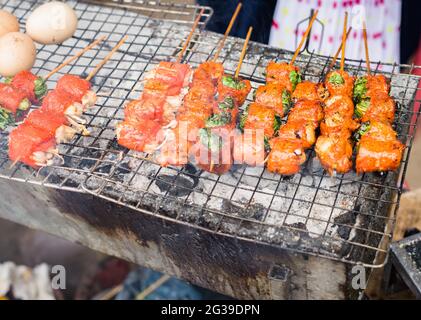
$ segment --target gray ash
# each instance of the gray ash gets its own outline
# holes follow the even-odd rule
[[[413,262],[416,266],[416,268],[420,270],[421,273],[421,241],[417,241],[413,243],[406,246],[405,245],[405,250],[407,251]]]
[[[162,193],[167,193],[171,196],[181,197],[188,195],[197,183],[195,180],[190,177],[180,175],[174,176],[163,174],[158,176],[155,182],[159,188]]]

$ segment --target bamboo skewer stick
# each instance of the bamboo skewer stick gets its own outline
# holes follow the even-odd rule
[[[347,28],[348,12],[345,12],[345,16],[343,28],[342,43],[342,50],[340,68],[341,71],[344,71],[345,50],[346,48],[346,32]]]
[[[171,278],[171,277],[167,275],[163,275],[150,285],[144,290],[137,295],[135,299],[138,300],[144,300],[146,297],[157,289],[167,281]]]
[[[238,79],[241,68],[247,49],[248,44],[252,33],[253,29],[252,27],[249,27],[248,32],[246,36],[240,56],[239,60],[234,76],[235,79]],[[209,171],[212,172],[214,167],[214,163],[211,156],[210,162]]]
[[[250,39],[253,29],[252,27],[249,27],[247,35],[244,43],[240,57],[235,73],[234,77],[237,78],[238,78],[241,68],[247,49],[248,43]]]
[[[9,170],[13,169],[20,160],[20,157],[19,157],[9,166]]]
[[[313,15],[305,32],[305,33],[302,38],[290,62],[290,65],[293,65],[305,41],[308,36],[312,26],[318,14],[318,10],[316,10]]]
[[[340,53],[341,53],[342,47],[342,40],[341,43],[335,54],[331,63],[332,64],[330,64],[328,69],[330,70],[335,64]],[[347,39],[352,29],[351,25],[348,29],[347,33],[346,34],[346,39]]]
[[[109,53],[91,72],[87,77],[86,80],[89,81],[94,77],[99,70],[112,56],[121,46],[125,42],[128,37],[126,34],[119,42]]]
[[[234,13],[226,30],[223,38],[220,42],[214,57],[213,60],[213,61],[217,61],[218,58],[221,51],[224,46],[226,40],[229,34],[230,33],[234,23],[242,6],[242,5],[241,1],[237,6],[237,7]]]
[[[123,284],[119,284],[108,291],[104,294],[99,297],[98,300],[110,300],[123,290],[124,288]]]
[[[367,74],[370,75],[370,65],[369,52],[367,36],[366,22],[364,20],[363,25],[363,34],[365,50],[366,59],[367,69]]]
[[[128,37],[126,34],[117,44],[108,54],[103,60],[98,63],[98,64],[90,73],[86,78],[87,81],[90,81],[96,74],[107,62],[113,55],[124,43],[127,39]],[[90,133],[84,125],[80,124],[79,126],[81,129],[83,135],[89,135]]]
[[[105,36],[102,36],[80,51],[75,55],[65,61],[60,65],[48,73],[46,77],[45,75],[45,80],[49,79],[52,75],[62,69],[62,68],[75,60],[86,52],[88,51],[97,45],[105,39]]]
[[[188,45],[190,42],[196,28],[204,12],[204,8],[202,8],[199,14],[195,20],[189,35],[184,44],[182,49],[178,55],[177,62],[180,62],[186,50]]]

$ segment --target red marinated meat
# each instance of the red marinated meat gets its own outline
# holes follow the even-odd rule
[[[31,71],[24,70],[15,75],[12,80],[11,83],[12,86],[19,89],[23,91],[28,99],[34,104],[38,104],[39,102],[35,94],[35,82],[38,78],[38,77],[30,72]]]
[[[25,124],[30,125],[34,127],[42,129],[46,131],[51,135],[55,135],[57,129],[61,126],[67,123],[67,121],[64,115],[57,114],[51,113],[46,112],[41,109],[38,109],[31,112],[25,120]]]
[[[12,85],[8,84],[0,83],[0,107],[14,114],[16,114],[21,102],[25,99],[26,99],[26,95],[25,92],[17,88],[14,88]]]
[[[147,99],[136,100],[130,101],[126,106],[124,110],[125,120],[140,120],[145,119],[156,120],[160,120],[163,115],[163,107],[165,99],[158,97],[151,97]]]
[[[117,128],[117,136],[119,144],[130,149],[143,152],[147,144],[158,144],[161,139],[159,134],[161,129],[160,123],[148,119],[144,119],[140,121],[125,121],[119,124]]]
[[[59,79],[56,86],[56,90],[64,91],[76,101],[80,103],[83,97],[91,88],[90,82],[86,80],[74,75],[66,74]]]
[[[60,90],[51,90],[46,96],[43,101],[42,106],[41,108],[46,112],[52,113],[54,114],[56,113],[64,115],[64,112],[65,114],[67,108],[71,106],[74,102],[74,99],[68,94],[64,91]]]
[[[19,161],[33,167],[38,167],[32,157],[33,152],[38,151],[46,151],[55,146],[55,137],[45,130],[28,125],[24,123],[12,131],[9,136],[9,158],[13,161]]]

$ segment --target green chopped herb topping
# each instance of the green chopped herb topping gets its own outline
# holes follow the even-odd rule
[[[292,90],[296,90],[295,89],[298,83],[300,83],[302,81],[301,74],[294,70],[290,72],[289,77],[290,81],[292,85]]]
[[[0,107],[0,130],[5,130],[8,125],[13,123],[14,121],[13,115],[11,113],[4,109]]]
[[[330,83],[334,85],[341,85],[345,83],[344,79],[340,74],[335,72],[330,76],[328,80],[329,82]]]
[[[213,153],[218,152],[221,150],[222,146],[222,139],[219,135],[213,134],[209,128],[203,128],[199,130],[199,134],[200,142],[206,147]]]
[[[248,116],[248,113],[249,105],[248,105],[242,114],[239,121],[239,127],[241,131],[244,131],[244,127]]]
[[[5,84],[10,84],[12,82],[13,78],[14,77],[8,76],[10,77],[6,77],[4,81]]]
[[[368,109],[370,105],[370,98],[366,98],[357,103],[355,110],[355,114],[358,118],[362,118],[364,114],[365,114]]]
[[[353,95],[354,100],[357,102],[361,101],[361,100],[366,98],[367,88],[366,86],[367,82],[367,78],[365,77],[359,77],[355,82],[354,86]]]
[[[281,117],[277,115],[276,114],[274,120],[273,124],[273,128],[275,133],[278,131],[281,125]]]
[[[26,98],[24,98],[19,105],[18,109],[24,111],[26,111],[31,105],[30,101]]]
[[[270,147],[269,138],[265,136],[264,139],[264,147],[267,152],[270,151]]]
[[[208,128],[212,128],[219,127],[229,124],[231,121],[231,113],[227,112],[221,112],[223,113],[215,114],[214,114],[207,119],[206,123],[206,127]]]
[[[231,88],[236,90],[240,90],[244,88],[245,88],[245,83],[240,80],[236,79],[231,76],[223,76],[222,79],[222,83],[223,85]]]
[[[48,89],[46,83],[44,79],[40,77],[38,77],[34,82],[35,85],[34,92],[37,99],[40,100],[44,97],[47,92]]]
[[[218,103],[219,109],[224,110],[222,111],[232,110],[234,108],[235,104],[233,97],[227,96],[223,101]]]
[[[282,99],[283,109],[284,115],[287,114],[291,106],[291,96],[288,90],[284,89],[282,93]]]
[[[363,122],[360,126],[358,130],[354,133],[354,139],[358,142],[364,134],[365,134],[369,131],[371,126],[369,121],[365,122]]]

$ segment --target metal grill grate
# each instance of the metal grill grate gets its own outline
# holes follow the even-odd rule
[[[33,70],[46,73],[67,56],[103,33],[109,34],[111,40],[102,46],[110,47],[125,34],[131,36],[126,44],[101,71],[94,80],[99,99],[97,105],[87,113],[88,128],[92,133],[90,137],[76,137],[72,143],[60,145],[60,152],[65,158],[64,166],[44,168],[37,172],[21,165],[8,169],[10,162],[7,158],[7,134],[1,134],[0,176],[74,191],[87,192],[147,214],[151,214],[169,221],[186,224],[212,232],[350,263],[362,263],[369,266],[380,266],[384,261],[374,259],[378,253],[387,252],[379,246],[384,237],[391,238],[390,226],[394,219],[402,190],[402,186],[419,112],[413,111],[419,78],[402,72],[410,72],[416,67],[372,63],[373,70],[383,73],[392,79],[392,94],[399,104],[395,125],[401,139],[407,146],[399,173],[371,174],[357,175],[353,172],[331,178],[322,169],[312,149],[308,151],[308,161],[300,173],[292,177],[281,177],[260,168],[236,166],[227,174],[220,176],[201,171],[191,165],[181,168],[163,168],[145,159],[145,155],[122,148],[116,142],[114,130],[116,124],[123,119],[124,102],[138,97],[142,89],[140,81],[144,72],[150,70],[161,60],[168,60],[176,53],[189,30],[187,24],[153,19],[124,9],[74,3],[81,23],[75,38],[61,47],[40,47],[38,64]],[[244,61],[241,75],[251,80],[254,88],[264,83],[264,69],[270,60],[290,60],[292,53],[251,42]],[[197,33],[184,60],[194,67],[211,57],[221,36],[208,32]],[[329,58],[304,51],[296,61],[306,79],[314,81],[321,81],[330,63]],[[230,37],[220,57],[228,73],[234,71],[244,41]],[[62,71],[84,75],[108,50],[98,49],[78,60],[76,64]],[[24,20],[30,6],[26,1],[8,1],[6,7]],[[355,75],[364,73],[364,62],[347,60],[347,71]],[[48,85],[53,87],[54,77]]]
[[[130,37],[121,48],[99,72],[92,81],[94,90],[100,91],[99,102],[114,101],[108,94],[115,88],[119,88],[123,94],[132,90],[151,61],[167,59],[169,49],[174,56],[180,49],[182,41],[186,38],[195,19],[202,7],[166,3],[159,1],[87,1],[83,2],[67,1],[75,10],[79,19],[78,28],[73,38],[60,45],[37,46],[37,59],[32,71],[36,74],[43,76],[93,41],[103,35],[107,37],[106,41],[86,53],[80,58],[51,77],[47,83],[49,89],[54,88],[56,81],[64,74],[68,73],[86,76],[107,54],[117,43],[125,33]],[[18,165],[11,170],[7,152],[8,134],[12,128],[0,134],[0,177],[10,179],[44,185],[50,187],[82,192],[81,185],[86,171],[73,168],[63,168],[53,167],[37,172],[25,166]],[[17,17],[23,27],[27,18],[38,1],[10,0],[12,1],[0,1],[0,8],[9,11]],[[202,19],[198,26],[203,27],[212,14],[211,8],[205,8]],[[80,143],[82,137],[78,136],[72,144],[63,144],[60,151],[64,153],[72,149],[74,144]],[[107,7],[95,5],[95,3],[108,4]],[[83,158],[79,157],[79,162],[89,157]],[[94,109],[90,115],[96,114]],[[125,78],[124,84],[120,81]]]

